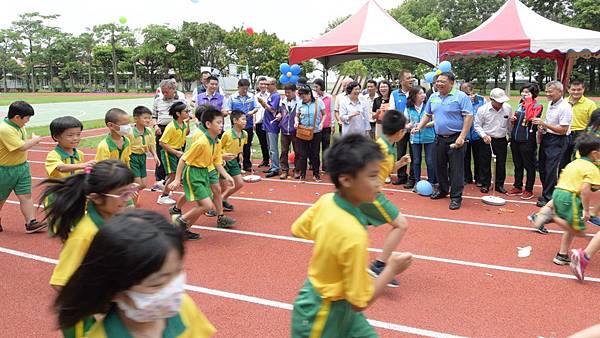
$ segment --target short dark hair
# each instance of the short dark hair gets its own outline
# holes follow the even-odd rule
[[[426,91],[423,87],[419,86],[414,86],[409,89],[408,97],[406,102],[406,106],[409,107],[415,107],[415,102],[417,95],[422,89],[423,92],[427,92]]]
[[[187,103],[186,103],[182,101],[176,101],[170,106],[169,111],[169,115],[170,115],[175,119],[177,118],[177,114],[180,113],[188,108]]]
[[[314,96],[311,88],[307,85],[300,85],[298,89],[298,94],[307,94],[311,96],[311,102],[315,102],[316,100]]]
[[[377,86],[378,94],[383,97],[382,92],[381,94],[380,88],[382,84],[386,84],[388,87],[388,98],[391,94],[392,88],[392,86],[389,81],[385,80],[381,80],[378,84]]]
[[[233,111],[232,109],[230,116],[232,123],[236,120],[237,120],[242,117],[245,116],[244,112],[240,110],[236,109],[234,109]]]
[[[7,116],[10,120],[16,116],[20,116],[22,118],[29,116],[34,116],[34,110],[32,106],[28,103],[24,101],[14,101],[9,107]]]
[[[585,84],[583,80],[579,79],[574,79],[570,82],[570,86],[583,86],[581,87],[585,88]]]
[[[203,125],[206,129],[206,122],[213,122],[218,116],[223,117],[223,113],[219,110],[212,106],[207,106],[206,109],[202,115],[201,119],[202,127]]]
[[[119,117],[123,115],[129,115],[125,111],[119,108],[110,108],[105,115],[105,124],[108,124],[109,122],[113,123],[117,123]]]
[[[521,87],[519,93],[522,93],[526,88],[531,94],[533,99],[537,98],[539,94],[539,87],[537,84],[533,83],[532,84],[528,84]]]
[[[409,70],[405,69],[401,69],[399,73],[399,79],[402,80],[406,74],[411,74],[413,73]]]
[[[219,78],[213,75],[212,75],[210,76],[206,79],[206,81],[207,83],[214,80],[215,82],[216,80],[218,84],[219,81]]]
[[[237,86],[240,87],[249,87],[250,85],[250,83],[248,79],[242,79],[238,80]]]
[[[389,110],[385,112],[382,122],[382,130],[385,135],[392,135],[405,128],[407,120],[404,114],[397,110]]]
[[[211,72],[209,71],[204,70],[206,71],[202,71],[200,75],[201,75],[201,77],[205,74],[209,74],[210,76]]]
[[[353,81],[349,83],[348,83],[345,90],[348,95],[352,92],[355,87],[359,87],[360,90],[360,85],[357,81]]]
[[[173,227],[168,220],[157,212],[139,209],[131,209],[111,218],[96,234],[82,262],[64,287],[55,299],[54,306],[58,314],[58,322],[61,328],[73,327],[79,320],[94,314],[108,312],[116,295],[142,282],[145,278],[161,269],[170,252],[175,251],[180,258],[184,258],[184,249],[182,231],[177,227]]]
[[[207,104],[203,104],[205,105],[200,105],[196,107],[194,114],[196,118],[198,121],[202,121],[202,114],[211,106]]]
[[[373,86],[377,87],[377,82],[375,80],[371,79],[370,79],[365,83],[370,84],[368,83],[375,85]]]
[[[305,77],[302,76],[298,78],[297,84],[300,85],[304,85],[308,84],[308,79]]]
[[[332,180],[336,188],[340,188],[339,176],[346,174],[356,175],[356,173],[366,167],[369,163],[383,160],[383,155],[378,145],[373,141],[365,136],[358,134],[349,134],[337,140],[325,153],[325,165]]]
[[[74,117],[70,116],[62,116],[64,117],[59,117],[55,119],[51,122],[49,126],[51,136],[56,142],[56,137],[59,137],[62,133],[68,129],[73,128],[78,128],[83,131],[83,125],[81,121]]]
[[[284,86],[284,91],[288,90],[292,91],[296,91],[297,89],[296,85],[291,83],[289,83]]]
[[[600,150],[600,138],[587,133],[583,133],[579,135],[575,141],[577,145],[577,149],[581,156],[585,156],[589,155],[592,151],[596,151]]]
[[[455,82],[456,78],[454,73],[452,72],[443,72],[437,76],[439,79],[439,76],[446,76],[450,81]]]
[[[587,127],[593,132],[600,130],[600,108],[597,108],[597,109],[593,111],[591,115],[590,120]]]
[[[138,106],[133,109],[133,115],[134,117],[141,116],[145,114],[152,114],[152,112],[148,107],[144,106]]]
[[[313,79],[313,84],[319,86],[321,90],[325,90],[325,83],[323,79],[318,78],[314,80]]]

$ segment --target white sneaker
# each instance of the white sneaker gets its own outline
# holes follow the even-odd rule
[[[176,201],[171,198],[169,197],[171,196],[159,196],[158,200],[157,198],[157,203],[163,205],[172,205],[176,204]]]
[[[391,181],[391,177],[388,176],[385,180],[386,185],[387,184],[390,184],[392,180]]]
[[[151,187],[151,191],[155,191],[160,190],[160,191],[164,190],[165,184],[164,186],[165,181],[163,180],[157,182]]]

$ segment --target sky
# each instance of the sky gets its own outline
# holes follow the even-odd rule
[[[9,10],[0,10],[0,28],[8,28],[20,13],[36,11],[42,14],[58,14],[62,15],[52,24],[69,33],[78,34],[97,24],[112,22],[118,22],[120,17],[126,17],[129,28],[139,28],[151,24],[166,24],[173,28],[180,26],[183,21],[204,23],[212,22],[227,30],[239,26],[251,27],[257,32],[265,31],[276,34],[285,41],[300,43],[316,38],[324,31],[330,21],[342,16],[355,13],[367,0],[313,0],[291,1],[261,0],[252,1],[212,0],[197,0],[197,4],[189,0],[102,0],[98,1],[68,0],[20,0],[11,2]],[[383,8],[388,9],[398,6],[402,0],[376,0]]]

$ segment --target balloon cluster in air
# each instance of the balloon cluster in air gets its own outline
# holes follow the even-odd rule
[[[279,82],[282,84],[286,84],[288,83],[295,84],[297,83],[299,79],[299,75],[301,72],[301,67],[297,64],[290,65],[286,63],[281,63],[280,68],[281,74],[279,78]]]
[[[438,66],[433,68],[431,72],[426,73],[424,77],[426,82],[429,83],[433,83],[435,77],[443,73],[451,72],[452,70],[452,66],[450,62],[448,61],[442,61]]]

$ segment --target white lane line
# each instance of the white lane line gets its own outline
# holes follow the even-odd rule
[[[293,308],[292,304],[277,301],[263,298],[230,292],[202,287],[190,284],[186,284],[185,288],[190,291],[198,293],[250,303],[292,311]],[[428,330],[375,320],[368,320],[372,326],[388,330],[413,334],[430,337],[440,337],[457,338],[462,337],[446,333]],[[24,258],[51,264],[56,265],[58,260],[47,257],[32,254],[3,247],[0,247],[0,252]]]

